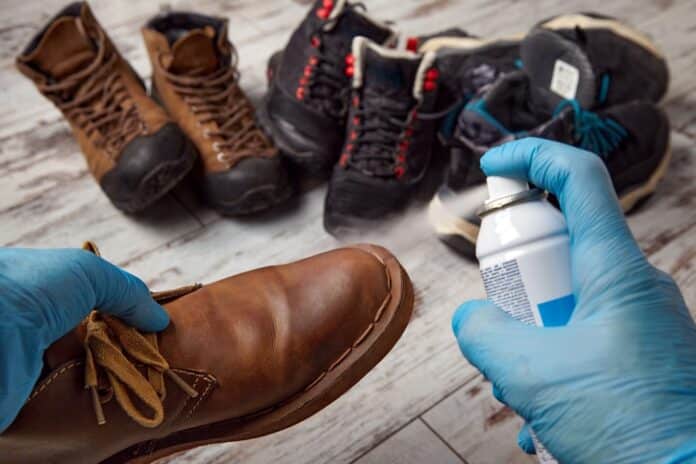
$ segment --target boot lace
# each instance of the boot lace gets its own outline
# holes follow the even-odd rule
[[[601,117],[596,113],[582,109],[577,101],[573,100],[563,100],[557,107],[554,112],[554,116],[558,114],[566,108],[570,107],[574,114],[574,137],[576,142],[579,147],[597,154],[604,158],[614,151],[628,135],[627,130],[613,119]]]
[[[94,309],[83,323],[85,330],[84,345],[86,354],[85,371],[85,388],[90,391],[97,421],[100,426],[107,422],[101,405],[114,397],[126,414],[137,423],[144,427],[153,428],[161,424],[164,419],[164,411],[163,402],[166,396],[165,377],[169,379],[190,397],[195,398],[199,393],[172,370],[169,364],[159,351],[156,333],[142,333],[114,317],[106,315]],[[153,298],[159,302],[165,302],[197,290],[201,286],[197,284],[165,292],[153,293]],[[98,250],[94,244],[88,242],[82,247],[99,255]],[[140,407],[134,404],[131,395],[137,397]],[[142,406],[150,410],[143,413]]]
[[[350,53],[342,54],[339,50],[350,49],[350,44],[341,43],[342,37],[332,37],[330,30],[348,11],[355,10],[366,11],[365,5],[361,3],[346,3],[339,14],[318,24],[311,35],[311,44],[316,49],[308,61],[296,92],[297,98],[305,101],[320,112],[338,120],[344,118],[347,112],[354,59]]]
[[[214,122],[216,129],[205,129],[205,138],[218,140],[212,144],[219,162],[230,162],[234,153],[239,157],[246,154],[255,155],[261,152],[269,152],[272,148],[270,141],[256,124],[253,107],[239,86],[239,73],[237,69],[237,55],[233,52],[231,63],[209,74],[200,74],[195,71],[182,76],[163,71],[175,90],[189,106],[191,110],[197,117],[199,127]]]
[[[378,89],[365,89],[362,105],[357,97],[354,102],[358,107],[353,113],[353,123],[340,164],[351,166],[373,176],[383,177],[402,176],[405,170],[405,155],[415,128],[416,118],[416,112],[411,110],[413,103],[410,98],[386,93]]]
[[[146,133],[147,129],[119,73],[115,68],[119,60],[118,55],[112,51],[108,51],[103,39],[95,60],[86,68],[57,82],[50,82],[39,85],[39,89],[64,113],[69,120],[83,130],[94,142],[97,148],[105,150],[110,156],[117,157],[124,145],[141,133]]]

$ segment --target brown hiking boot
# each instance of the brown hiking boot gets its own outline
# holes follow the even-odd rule
[[[143,83],[126,61],[122,58],[86,3],[78,2],[65,7],[34,37],[16,62],[18,69],[35,83],[40,92],[59,108],[70,124],[91,172],[114,205],[125,212],[135,212],[145,208],[164,195],[179,182],[194,165],[196,154],[193,146],[159,106],[147,96]]]
[[[49,347],[44,356],[44,374],[12,425],[0,437],[0,454],[4,461],[24,463],[146,463],[185,449],[205,444],[246,439],[284,429],[311,416],[339,397],[371,370],[399,339],[409,320],[413,305],[413,290],[407,274],[389,251],[373,245],[357,245],[330,251],[295,263],[258,269],[210,284],[152,294],[169,312],[172,324],[160,334],[143,334],[116,319],[94,311],[82,325]]]
[[[277,150],[270,140],[256,124],[254,110],[238,83],[237,54],[227,37],[227,19],[189,13],[169,13],[153,18],[143,29],[143,35],[153,68],[152,85],[153,97],[159,100],[194,143],[201,155],[203,176],[201,183],[204,199],[223,214],[235,215],[251,213],[266,209],[287,199],[292,194],[286,171]]]

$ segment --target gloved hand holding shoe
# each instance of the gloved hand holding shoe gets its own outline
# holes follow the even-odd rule
[[[596,155],[570,146],[534,138],[528,138],[494,148],[483,157],[481,166],[486,175],[524,178],[556,195],[567,220],[571,243],[573,286],[577,304],[569,324],[565,327],[543,328],[529,326],[515,320],[488,301],[468,301],[455,312],[452,324],[462,352],[492,383],[496,396],[524,418],[550,452],[561,462],[689,462],[696,457],[696,326],[674,281],[647,261],[627,226],[605,167]],[[527,428],[520,435],[520,445],[527,451],[534,449]]]
[[[55,249],[51,250],[0,248],[0,433],[10,425],[34,387],[42,371],[44,350],[77,326],[96,306],[104,313],[115,316],[145,332],[162,331],[169,323],[169,317],[162,307],[152,299],[146,286],[140,279],[87,251],[75,249]]]

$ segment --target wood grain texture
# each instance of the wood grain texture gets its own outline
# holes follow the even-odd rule
[[[245,220],[226,220],[199,203],[191,191],[195,178],[187,181],[145,217],[127,217],[113,208],[88,173],[79,150],[60,114],[14,69],[13,58],[66,0],[4,0],[3,11],[13,12],[0,17],[0,100],[3,104],[0,121],[0,246],[79,246],[83,239],[97,240],[105,257],[143,277],[156,290],[197,281],[207,282],[260,266],[293,260],[342,244],[324,233],[321,223],[325,187],[316,188],[296,200],[288,210]],[[352,241],[374,241],[392,249],[411,275],[417,290],[417,309],[405,336],[381,364],[345,396],[309,420],[274,435],[245,442],[199,448],[166,460],[173,463],[273,463],[407,462],[407,458],[433,457],[411,462],[445,462],[456,454],[439,444],[437,434],[468,462],[530,462],[515,448],[518,419],[497,404],[475,370],[460,355],[450,331],[450,315],[463,300],[484,296],[476,265],[456,257],[434,238],[422,211],[415,211],[382,232],[352,237]],[[375,18],[395,20],[404,35],[417,35],[456,25],[481,36],[518,34],[542,18],[563,12],[595,10],[622,17],[652,35],[667,56],[672,74],[672,85],[664,104],[672,122],[673,163],[654,196],[628,219],[631,229],[653,264],[674,275],[692,311],[696,308],[696,116],[696,58],[693,2],[686,0],[662,1],[546,0],[531,2],[508,0],[367,0],[367,5]],[[243,88],[258,102],[265,91],[265,62],[273,51],[283,47],[291,31],[306,12],[308,1],[270,0],[176,0],[165,3],[122,0],[92,0],[93,10],[125,57],[147,78],[150,72],[139,29],[161,6],[226,16],[230,21],[230,36],[239,51]]]
[[[355,464],[420,464],[424,463],[435,464],[460,464],[464,462],[421,420],[415,420],[356,461]]]
[[[537,462],[535,457],[527,455],[517,447],[516,436],[523,422],[514,412],[496,400],[491,393],[491,385],[482,376],[478,376],[422,416],[423,420],[428,424],[470,464],[497,464],[501,463],[530,464]]]

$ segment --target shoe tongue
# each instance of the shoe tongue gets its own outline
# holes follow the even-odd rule
[[[66,16],[60,18],[53,22],[43,35],[38,45],[26,58],[26,62],[36,69],[54,79],[59,80],[84,68],[96,57],[96,45],[86,33],[80,18]]]
[[[597,78],[588,57],[577,42],[571,41],[552,31],[544,30],[536,30],[526,36],[520,46],[520,54],[525,71],[529,76],[531,87],[530,97],[532,104],[547,113],[551,113],[556,106],[563,100],[575,100],[584,108],[592,108],[596,103]]]
[[[171,50],[172,53],[171,60],[168,65],[168,70],[175,74],[187,74],[204,75],[216,71],[220,65],[219,55],[217,51],[215,29],[211,26],[207,26],[199,29],[192,29],[173,43]]]
[[[420,58],[415,56],[411,57],[406,57],[384,56],[372,48],[368,47],[365,52],[364,58],[363,77],[363,88],[378,91],[386,97],[400,97],[405,98],[404,102],[410,102],[413,94],[413,89],[417,74],[420,62]]]

